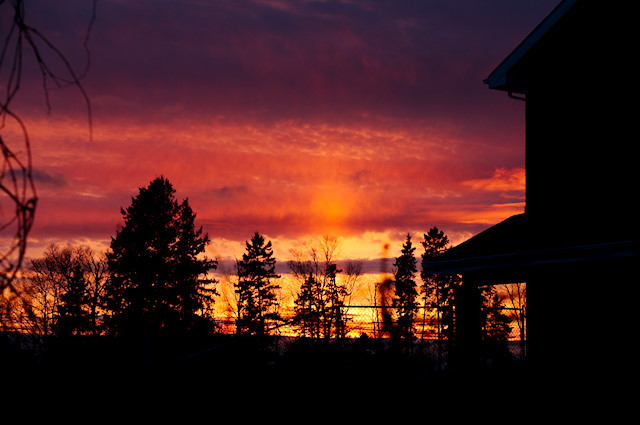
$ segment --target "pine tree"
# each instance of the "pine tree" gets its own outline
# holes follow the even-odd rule
[[[485,319],[483,336],[485,355],[495,361],[503,360],[509,356],[508,339],[512,329],[510,324],[511,320],[509,316],[504,313],[504,308],[503,301],[500,297],[494,286],[489,286],[484,289],[483,294],[484,313]]]
[[[303,336],[307,336],[313,339],[319,339],[321,335],[321,311],[322,307],[319,302],[320,286],[318,280],[315,279],[314,274],[310,272],[305,280],[302,284],[294,302],[295,319],[299,333]]]
[[[58,308],[58,315],[56,323],[56,333],[60,336],[67,336],[73,334],[80,334],[84,331],[89,329],[88,297],[88,293],[87,289],[88,283],[85,275],[86,271],[84,265],[76,259],[70,259],[72,260],[68,265],[68,269],[64,271],[66,276],[64,290],[60,298],[61,303]]]
[[[439,305],[451,296],[449,289],[446,284],[447,282],[444,276],[430,275],[423,270],[420,272],[423,283],[422,290],[426,301]],[[424,236],[424,240],[421,243],[425,251],[421,255],[423,261],[429,261],[446,252],[449,248],[449,241],[447,236],[440,230],[436,227],[432,227]]]
[[[279,288],[275,280],[281,277],[275,273],[276,261],[274,257],[271,241],[265,243],[264,237],[256,232],[250,241],[246,242],[246,250],[241,261],[237,261],[238,281],[235,285],[238,301],[237,332],[242,334],[267,335],[269,323],[279,319],[277,292]]]
[[[332,337],[339,338],[344,338],[346,335],[346,318],[343,311],[344,303],[344,299],[347,295],[347,290],[344,286],[337,284],[336,279],[337,274],[342,272],[335,263],[327,264],[325,275],[325,284],[326,302],[324,314],[324,325],[325,327],[324,334],[327,339]]]
[[[150,335],[193,330],[199,320],[197,312],[207,302],[211,302],[214,291],[211,286],[216,282],[206,278],[207,272],[217,266],[216,262],[201,256],[209,240],[208,236],[194,226],[195,215],[186,199],[179,204],[175,199],[175,190],[170,182],[164,176],[154,179],[146,188],[141,188],[129,207],[121,210],[125,224],[112,239],[107,258],[111,276],[107,289],[108,307],[111,312],[111,331],[118,336],[127,333]]]
[[[427,306],[431,306],[435,308],[435,322],[438,345],[439,358],[443,359],[445,347],[444,344],[445,340],[452,344],[454,329],[454,308],[453,310],[455,288],[460,284],[460,278],[456,275],[440,274],[429,274],[423,269],[421,272],[423,300],[425,308],[423,319],[423,325],[426,318]],[[446,252],[449,248],[449,241],[444,232],[433,226],[424,236],[422,243],[424,250],[421,256],[423,262],[431,260]]]
[[[397,257],[394,264],[395,270],[394,281],[395,279],[395,295],[393,302],[398,317],[396,326],[399,338],[407,339],[413,339],[413,325],[417,307],[416,299],[417,297],[417,286],[415,281],[416,265],[416,259],[414,255],[415,249],[412,244],[410,235],[407,235],[406,241],[402,248],[401,255]]]

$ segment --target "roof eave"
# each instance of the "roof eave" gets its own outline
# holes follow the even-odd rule
[[[515,81],[509,76],[509,72],[530,50],[556,23],[578,0],[564,0],[554,8],[540,24],[533,29],[529,34],[490,74],[483,82],[491,89],[523,94],[526,94],[526,83],[521,81]]]
[[[423,262],[423,270],[428,273],[437,274],[462,274],[470,272],[495,271],[506,269],[520,269],[524,267],[534,267],[544,265],[580,263],[585,264],[596,261],[627,260],[638,257],[638,242],[633,240],[626,240],[617,242],[574,246],[498,254],[441,260],[437,258],[432,260]]]

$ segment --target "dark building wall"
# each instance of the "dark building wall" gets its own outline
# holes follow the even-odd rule
[[[610,30],[615,27],[617,14],[594,7],[587,7],[591,3],[579,3],[535,46],[512,72],[524,74],[529,85],[526,100],[526,211],[550,222],[555,222],[568,238],[579,243],[597,242],[620,239],[634,227],[632,210],[637,189],[634,119],[631,118],[628,93],[620,84],[619,77],[622,73],[619,68],[623,62],[621,45],[623,33]]]
[[[638,168],[635,146],[637,118],[633,116],[628,89],[630,64],[628,47],[632,40],[622,18],[625,11],[592,2],[581,1],[532,49],[516,71],[525,73],[528,83],[526,98],[526,213],[540,223],[540,234],[549,238],[549,245],[579,245],[618,241],[637,240],[637,208],[635,204]],[[527,280],[527,330],[529,359],[558,378],[588,378],[596,371],[610,371],[617,344],[626,337],[619,331],[627,328],[620,301],[633,275],[633,259],[612,260],[591,260],[532,269]]]
[[[527,283],[527,356],[535,371],[552,371],[541,376],[560,382],[561,378],[593,377],[595,372],[608,374],[619,365],[620,349],[637,320],[630,293],[637,278],[637,199],[639,167],[635,147],[637,143],[634,85],[636,79],[634,26],[628,24],[630,3],[607,3],[579,0],[507,73],[499,89],[526,93],[526,213],[510,218],[454,248],[441,259],[456,263],[466,287],[459,295],[461,303],[456,306],[456,320],[460,319],[464,348],[471,362],[480,342],[477,332],[480,326],[472,298],[476,285],[523,281]],[[532,253],[531,257],[513,254]]]
[[[628,346],[634,335],[635,309],[630,305],[629,286],[636,276],[635,267],[626,258],[568,265],[542,267],[531,273],[527,282],[527,357],[535,372],[541,378],[549,378],[559,384],[567,382],[599,382],[600,378],[622,379],[631,369],[630,357],[635,357],[635,352],[628,351]]]

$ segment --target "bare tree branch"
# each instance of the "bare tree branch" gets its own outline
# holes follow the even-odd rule
[[[51,110],[49,95],[49,84],[52,83],[59,87],[74,86],[79,90],[86,104],[89,128],[89,139],[93,138],[92,112],[89,97],[80,80],[87,74],[91,61],[88,44],[92,28],[95,21],[97,0],[93,0],[91,16],[83,43],[87,56],[87,61],[82,73],[77,73],[62,51],[37,29],[29,25],[25,18],[25,9],[24,0],[15,0],[11,2],[0,0],[0,9],[9,7],[13,17],[0,51],[0,78],[4,79],[4,93],[0,102],[0,131],[5,129],[8,118],[17,125],[23,136],[22,143],[14,141],[10,144],[7,139],[0,136],[0,150],[2,154],[0,161],[0,223],[0,268],[0,292],[6,288],[12,288],[11,284],[22,264],[26,247],[27,237],[32,227],[38,198],[32,174],[31,146],[26,126],[21,118],[12,110],[11,105],[21,88],[25,53],[30,51],[36,61],[40,72],[47,111]],[[54,63],[62,64],[62,74],[54,72],[52,67]],[[44,60],[45,51],[53,55],[53,60]],[[13,206],[11,214],[6,206]],[[21,154],[23,159],[18,158],[17,152]]]

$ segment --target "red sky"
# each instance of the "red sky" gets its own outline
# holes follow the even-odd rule
[[[122,221],[120,209],[156,176],[163,175],[174,184],[179,200],[188,197],[200,223],[211,238],[210,256],[241,257],[244,243],[256,230],[272,240],[278,261],[287,261],[289,247],[326,232],[342,237],[345,257],[376,258],[387,241],[391,243],[390,255],[397,256],[407,232],[418,242],[426,230],[437,225],[456,244],[510,215],[522,212],[524,204],[524,104],[487,88],[482,81],[551,10],[558,0],[406,1],[180,0],[129,1],[99,0],[89,42],[91,65],[82,83],[91,101],[94,137],[90,141],[86,106],[76,88],[49,86],[51,113],[48,109],[35,62],[25,60],[21,90],[11,106],[26,123],[30,137],[39,204],[26,255],[37,256],[48,243],[85,243],[104,249]],[[38,2],[28,1],[25,17],[67,55],[77,70],[88,60],[82,45],[93,1]],[[19,147],[23,140],[10,123],[0,133],[7,144]],[[1,4],[0,22],[6,23],[10,7]]]

